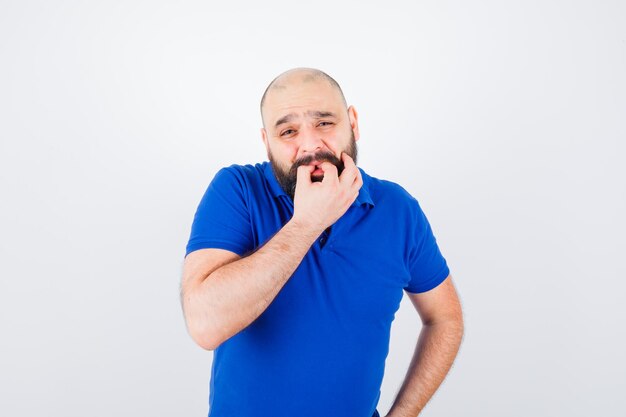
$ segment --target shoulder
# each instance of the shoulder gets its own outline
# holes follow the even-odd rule
[[[419,207],[417,199],[403,186],[393,181],[372,176],[368,174],[362,175],[367,182],[369,191],[376,204],[380,203],[384,205],[390,205],[401,208],[412,209],[414,210]]]
[[[233,164],[219,168],[215,175],[213,180],[222,183],[228,183],[232,185],[238,185],[243,188],[246,188],[258,182],[262,178],[266,163],[246,164]]]

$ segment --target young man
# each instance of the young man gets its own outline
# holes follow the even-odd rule
[[[372,177],[356,166],[359,132],[355,107],[348,106],[339,85],[329,75],[312,68],[293,68],[272,80],[261,99],[262,137],[270,162],[224,167],[216,173],[198,206],[186,250],[180,297],[189,334],[201,347],[214,351],[209,398],[209,417],[362,417],[379,416],[377,409],[392,321],[405,291],[419,314],[423,324],[412,361],[403,384],[387,417],[416,417],[445,377],[458,351],[464,329],[461,308],[445,258],[441,255],[429,224],[416,199],[396,183]]]

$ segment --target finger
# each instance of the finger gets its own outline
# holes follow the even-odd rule
[[[355,190],[359,190],[363,184],[363,180],[361,170],[355,165],[354,164],[356,174],[354,178],[354,180],[351,185],[351,189]],[[350,160],[352,159],[348,156]]]
[[[333,164],[327,161],[323,161],[319,166],[322,170],[324,173],[323,180],[322,178],[322,183],[327,183],[334,180],[334,181],[338,181],[338,174],[337,167]]]
[[[353,165],[354,165],[354,162],[352,158],[347,152],[343,151],[341,155],[341,157],[344,162],[344,164],[349,163]]]
[[[341,158],[344,163],[344,169],[342,172],[340,180],[341,184],[347,186],[352,184],[358,176],[358,169],[354,163],[352,158],[345,152],[342,152]]]
[[[356,166],[356,171],[357,175],[355,179],[355,184],[358,184],[359,187],[364,184],[363,183],[362,174],[359,168],[357,167]]]
[[[310,185],[312,183],[310,174],[315,168],[314,166],[304,165],[300,165],[297,169],[297,173],[296,186],[299,184],[306,184]]]
[[[363,182],[361,178],[359,177],[357,177],[354,183],[350,185],[350,190],[358,195],[359,192],[363,184]]]

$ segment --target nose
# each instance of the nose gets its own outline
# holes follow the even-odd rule
[[[325,145],[324,140],[320,133],[314,129],[309,128],[305,128],[301,130],[300,139],[301,137],[300,148],[300,153],[302,157],[307,154],[311,154],[313,155],[321,150],[326,149]]]

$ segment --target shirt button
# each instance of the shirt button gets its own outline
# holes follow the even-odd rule
[[[325,242],[325,238],[323,237],[320,238],[320,243],[324,243]]]

